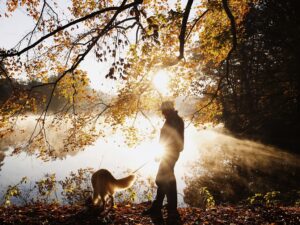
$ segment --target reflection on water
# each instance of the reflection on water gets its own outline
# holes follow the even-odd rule
[[[154,178],[157,172],[159,163],[155,159],[159,153],[158,137],[157,133],[157,138],[151,141],[147,141],[132,149],[123,144],[123,139],[115,135],[111,136],[105,140],[99,139],[94,145],[87,147],[82,151],[76,152],[70,152],[61,154],[57,153],[57,160],[44,161],[39,158],[32,152],[22,152],[17,155],[11,155],[14,144],[18,144],[27,140],[29,134],[22,132],[13,135],[1,141],[0,159],[2,163],[0,174],[0,189],[2,193],[6,189],[8,185],[16,184],[25,176],[33,183],[41,178],[48,173],[55,173],[58,181],[68,176],[71,171],[76,171],[80,168],[85,168],[89,167],[94,169],[105,168],[111,171],[117,177],[121,177],[125,175],[130,171],[134,171],[144,165],[138,172],[144,178],[150,177]],[[196,137],[197,131],[193,128],[189,128],[186,132],[185,150],[183,151],[175,169],[178,185],[179,198],[182,202],[182,195],[185,185],[183,179],[185,172],[185,167],[189,160],[197,158],[197,149],[193,142]],[[32,124],[24,123],[29,131],[31,131]],[[59,144],[59,137],[60,134],[54,136]]]
[[[146,141],[132,150],[122,144],[123,140],[118,137],[118,135],[111,136],[106,140],[100,139],[91,146],[85,148],[84,151],[64,153],[55,160],[43,161],[31,153],[21,152],[20,154],[11,156],[12,148],[15,142],[17,145],[19,139],[23,141],[27,134],[21,133],[1,141],[0,146],[0,190],[2,195],[8,185],[15,184],[25,176],[32,182],[39,180],[47,173],[55,173],[58,180],[64,179],[72,171],[76,171],[80,168],[85,168],[89,167],[94,169],[105,168],[111,171],[117,177],[121,177],[125,175],[130,171],[135,170],[147,162],[147,164],[138,171],[144,178],[151,177],[155,177],[159,164],[154,160],[158,152],[158,133],[156,139],[151,141]],[[179,195],[179,202],[183,202],[182,194],[186,185],[183,178],[185,176],[194,176],[195,171],[192,172],[190,166],[202,160],[210,160],[209,168],[201,168],[195,172],[200,174],[205,170],[211,170],[216,172],[220,167],[220,156],[226,154],[234,157],[239,154],[239,159],[249,168],[254,167],[258,164],[265,164],[267,168],[277,162],[282,162],[300,165],[299,158],[267,146],[247,140],[242,140],[235,138],[228,134],[224,133],[222,127],[198,130],[190,125],[185,131],[185,147],[176,165],[175,170]],[[59,135],[56,135],[57,141],[59,144]]]

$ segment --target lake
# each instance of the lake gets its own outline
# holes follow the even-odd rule
[[[159,164],[155,159],[159,152],[158,138],[159,134],[152,140],[148,140],[131,149],[123,143],[123,139],[116,134],[108,137],[99,139],[92,145],[87,147],[80,151],[66,153],[59,155],[56,160],[42,161],[35,153],[21,152],[16,155],[11,155],[13,148],[13,144],[25,140],[21,134],[17,133],[1,140],[0,159],[0,192],[2,196],[9,185],[13,185],[19,182],[25,175],[29,180],[28,185],[32,185],[36,181],[42,178],[46,174],[50,174],[55,173],[57,180],[61,180],[68,176],[72,171],[75,172],[81,168],[92,168],[96,170],[100,168],[105,168],[111,171],[115,177],[119,178],[127,175],[129,171],[134,171],[142,166],[139,170],[139,179],[155,178]],[[201,160],[211,160],[215,163],[210,163],[211,168],[201,168],[197,170],[198,176],[202,171],[222,169],[221,165],[226,163],[221,156],[227,155],[234,158],[238,152],[241,161],[250,168],[255,166],[259,161],[267,167],[270,167],[283,162],[298,165],[300,161],[298,156],[294,156],[278,149],[248,140],[239,139],[231,136],[221,125],[214,127],[202,127],[198,129],[190,125],[185,131],[185,146],[175,167],[175,173],[177,181],[179,203],[184,206],[183,195],[183,191],[186,186],[185,180],[185,176],[191,177],[195,176],[195,169],[191,170],[193,165],[201,165]]]

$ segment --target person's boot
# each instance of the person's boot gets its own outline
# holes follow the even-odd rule
[[[153,202],[150,208],[142,212],[142,215],[147,215],[153,218],[154,217],[161,218],[162,220],[162,207],[165,194],[163,193],[165,193],[162,185],[158,185],[157,193],[156,198]]]
[[[144,210],[142,213],[142,215],[150,215],[148,216],[162,215],[161,209],[158,207],[152,205],[149,209]]]
[[[154,205],[153,205],[148,209],[143,211],[142,214],[143,215],[145,215],[150,216],[153,221],[158,222],[162,222],[163,220],[162,212],[161,208]]]
[[[166,224],[168,225],[172,225],[181,224],[181,218],[179,213],[177,209],[168,209],[167,214],[167,219]]]

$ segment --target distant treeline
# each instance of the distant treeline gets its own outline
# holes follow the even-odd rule
[[[37,113],[42,112],[45,108],[50,98],[52,91],[53,85],[42,85],[42,82],[38,81],[17,81],[13,79],[10,80],[3,78],[0,81],[0,106],[8,100],[14,96],[18,96],[18,95],[22,96],[22,93],[29,93],[30,89],[30,98],[35,100],[35,104],[37,108]],[[55,91],[52,97],[51,102],[48,110],[49,112],[68,111],[72,104],[69,100],[57,91]],[[94,96],[95,100],[104,99],[108,99],[111,97],[101,92],[96,92],[92,90],[88,85],[87,88],[87,95]],[[79,101],[81,102],[76,102],[76,106],[81,106],[76,108],[78,113],[86,108],[88,110],[87,104],[91,104],[84,101]],[[13,101],[21,102],[21,99],[14,99]],[[57,80],[53,76],[50,80]],[[26,110],[31,112],[31,108]],[[31,89],[35,86],[36,88]]]
[[[10,81],[7,79],[0,79],[0,93],[1,91],[0,100],[0,105],[4,103],[6,101],[11,97],[12,97],[13,92],[13,88],[15,88],[15,92],[17,92],[21,93],[29,90],[33,87],[42,84],[42,82],[36,81],[23,82],[17,81],[13,79]],[[52,86],[46,86],[41,86],[33,89],[31,92],[30,96],[36,100],[37,108],[39,112],[45,108],[45,102],[42,102],[42,97],[45,96],[46,98],[46,103],[49,99],[50,94],[51,95]],[[59,96],[57,93],[53,95],[49,109],[49,111],[56,111],[63,107],[67,102],[67,98],[66,100],[63,96]]]
[[[266,143],[273,144],[300,153],[299,144],[300,92],[300,18],[298,13],[299,5],[299,0],[293,0],[289,1],[281,0],[260,0],[258,6],[251,5],[251,9],[246,17],[243,25],[245,28],[243,35],[238,38],[239,42],[236,50],[231,58],[228,76],[224,79],[224,83],[221,90],[221,101],[223,108],[223,117],[226,127],[235,133],[260,140]],[[223,74],[227,68],[224,66],[221,70]]]

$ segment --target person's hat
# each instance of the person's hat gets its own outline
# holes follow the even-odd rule
[[[175,110],[174,107],[174,102],[172,101],[164,101],[161,105],[160,109],[163,111],[168,110]]]

